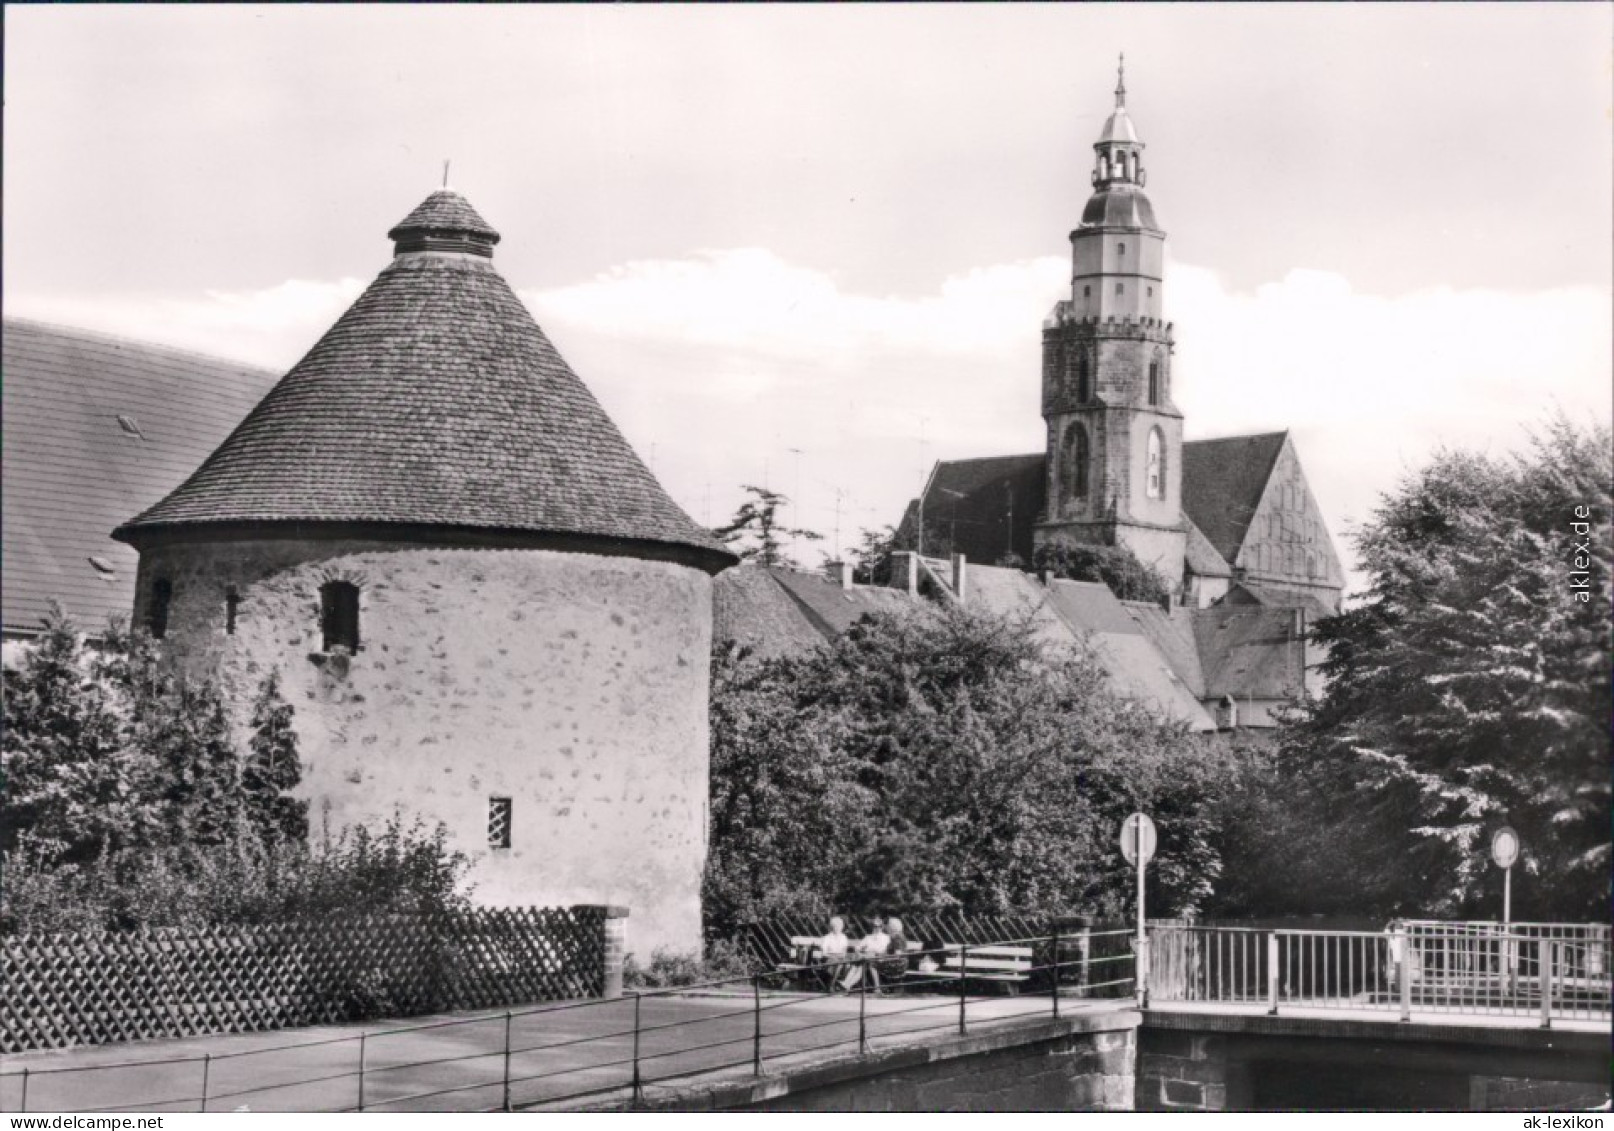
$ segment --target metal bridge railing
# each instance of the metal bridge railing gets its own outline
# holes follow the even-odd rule
[[[1406,1021],[1415,1012],[1538,1018],[1543,1027],[1555,1020],[1610,1020],[1610,940],[1608,928],[1597,925],[1449,923],[1395,922],[1385,932],[1183,927],[1158,927],[1152,933],[1149,991],[1152,1002],[1199,1002],[1266,1006],[1269,1013],[1306,1008],[1391,1013]]]
[[[822,1009],[826,994],[775,992],[792,971],[776,971],[661,990],[418,1024],[259,1048],[165,1059],[0,1071],[0,1110],[68,1112],[283,1110],[511,1110],[517,1107],[639,1102],[654,1084],[738,1072],[761,1077],[771,1060],[830,1050],[867,1053],[872,1039],[948,1030],[964,1033],[974,1021],[1061,1015],[1062,998],[1124,1000],[1137,994],[1136,960],[1125,929],[1005,939],[986,944],[956,944],[908,953],[909,960],[955,955],[965,976],[911,973],[901,981],[901,995],[871,1007],[868,970],[879,958],[850,957],[839,967],[865,966],[855,997],[833,1012]],[[1005,945],[1032,948],[1026,993],[1005,1010],[1003,992],[981,993],[991,970],[969,978],[971,952]],[[74,1108],[61,1101],[84,1095],[78,1083],[98,1074],[104,1091],[118,1092],[118,1103]],[[724,1008],[678,1017],[671,1000],[691,992],[719,996]],[[555,1015],[593,1010],[602,1030],[569,1037]],[[418,1050],[434,1030],[452,1055],[425,1056]],[[298,1067],[308,1049],[318,1049],[319,1071]]]

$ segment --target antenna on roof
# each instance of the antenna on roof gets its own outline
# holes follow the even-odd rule
[[[443,163],[443,169],[442,188],[446,190],[448,187],[448,181],[450,165],[450,159],[445,159]]]

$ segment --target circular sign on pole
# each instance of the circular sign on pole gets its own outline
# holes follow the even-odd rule
[[[1149,816],[1140,812],[1131,815],[1123,821],[1120,838],[1121,849],[1128,864],[1136,865],[1138,861],[1139,841],[1141,837],[1142,859],[1145,864],[1152,860],[1157,846],[1157,833],[1155,824]]]
[[[1491,842],[1491,854],[1496,865],[1504,869],[1510,869],[1516,861],[1519,853],[1520,843],[1517,833],[1509,827],[1504,826],[1493,834]]]

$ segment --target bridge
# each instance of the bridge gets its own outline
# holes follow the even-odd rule
[[[1156,923],[1140,949],[1127,931],[1088,930],[995,942],[1027,947],[1034,956],[1024,993],[1009,995],[985,982],[913,974],[897,993],[834,995],[791,987],[787,971],[624,996],[436,1018],[410,1024],[351,1026],[31,1053],[10,1057],[0,1072],[0,1111],[362,1110],[419,1111],[608,1108],[942,1109],[1241,1109],[1336,1106],[1478,1110],[1563,1110],[1596,1106],[1607,1097],[1611,967],[1607,926],[1403,921],[1381,932],[1228,928]]]

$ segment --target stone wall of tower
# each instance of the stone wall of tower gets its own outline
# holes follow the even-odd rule
[[[313,827],[385,821],[396,809],[447,825],[452,846],[473,856],[477,900],[494,905],[623,904],[631,910],[629,949],[645,957],[657,945],[692,951],[701,945],[700,885],[706,841],[711,580],[703,571],[673,563],[530,549],[477,549],[374,542],[268,540],[147,546],[141,557],[136,616],[143,620],[154,578],[173,584],[164,653],[186,673],[221,681],[244,724],[260,680],[276,668],[295,715]],[[361,590],[360,652],[350,658],[323,654],[319,589],[327,580],[349,580]],[[511,847],[491,850],[487,841],[488,803],[495,797],[512,801]],[[234,634],[226,630],[226,593],[239,597]]]
[[[1187,539],[1181,511],[1181,460],[1182,420],[1171,399],[1171,328],[1157,318],[1088,320],[1073,312],[1074,303],[1061,303],[1044,330],[1042,411],[1048,426],[1046,509],[1037,528],[1037,542],[1060,540],[1126,546],[1175,584],[1181,577]],[[1087,493],[1082,498],[1073,494],[1072,432],[1079,427],[1086,430],[1089,454]],[[1159,429],[1163,461],[1164,494],[1151,499],[1146,488],[1146,455],[1150,432]],[[1157,364],[1158,404],[1148,402],[1150,363]],[[1087,396],[1083,397],[1081,372],[1084,359],[1087,367]]]

